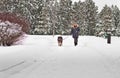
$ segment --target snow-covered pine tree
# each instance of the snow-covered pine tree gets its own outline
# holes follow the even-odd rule
[[[102,27],[100,32],[98,34],[102,35],[100,33],[102,32],[104,35],[108,30],[111,31],[112,31],[112,27],[113,29],[112,24],[112,12],[111,8],[106,5],[105,5],[102,10],[99,14],[99,17],[100,21],[98,22],[100,22]]]
[[[50,2],[52,2],[48,0],[44,0],[44,6],[42,11],[43,13],[44,19],[43,23],[44,21],[44,25],[42,26],[44,26],[42,30],[44,30],[44,34],[50,34],[50,29],[52,25],[51,26],[50,13],[51,6],[49,5],[51,5]]]
[[[85,13],[86,9],[85,11],[86,7],[85,9],[85,3],[80,1],[80,0],[78,1],[80,2],[75,2],[73,6],[72,15],[72,21],[75,21],[77,24],[78,22],[78,24],[80,28],[80,34],[83,35],[87,35],[88,31],[87,30],[87,24],[85,20],[86,12]]]
[[[120,25],[119,27],[120,23],[120,11],[118,7],[117,6],[113,6],[113,4],[111,8],[112,10],[112,24],[114,28],[113,27],[114,31],[113,29],[113,35],[118,36],[116,35],[120,35]]]
[[[80,17],[82,17],[81,14],[82,11],[80,5],[78,5],[82,2],[80,1],[78,2],[74,2],[73,7],[72,5],[71,16],[71,22],[72,24],[77,23],[79,26],[80,28],[80,21],[81,21]]]
[[[31,0],[31,3],[33,6],[34,7],[32,11],[33,11],[32,14],[32,19],[33,17],[32,24],[31,33],[34,34],[38,34],[36,35],[43,34],[44,34],[44,29],[43,31],[44,25],[43,27],[44,23],[44,15],[43,17],[44,13],[43,10],[44,6],[43,2],[44,3],[43,1],[45,0],[33,0],[35,1]]]
[[[54,17],[54,21],[53,21],[55,25],[56,26],[52,25],[54,26],[52,30],[55,29],[54,33],[55,31],[55,34],[60,34],[59,29],[60,22],[59,21],[59,4],[58,0],[55,0],[55,3],[53,8],[54,12],[53,10]]]
[[[60,0],[59,5],[60,3],[59,9],[59,13],[58,11],[59,17],[59,25],[58,26],[59,30],[59,34],[68,34],[71,32],[69,31],[71,27],[71,11],[72,1],[70,0]]]
[[[88,34],[85,35],[94,35],[95,33],[96,20],[97,12],[98,8],[97,7],[93,1],[94,0],[85,0],[85,5],[84,3],[85,7],[85,10],[84,8],[85,12],[85,24],[87,27]]]
[[[118,26],[116,30],[116,34],[119,38],[120,36],[120,23],[119,21]]]
[[[102,18],[101,20],[98,13],[97,17],[97,21],[95,29],[95,34],[93,35],[98,36],[103,36],[104,32],[102,32],[102,28],[104,27],[102,22]]]
[[[49,25],[50,35],[51,33],[54,37],[55,34],[57,34],[57,30],[58,20],[58,15],[57,14],[59,13],[57,13],[59,9],[57,8],[59,8],[58,1],[56,0],[51,0],[49,6],[49,16],[50,20],[49,18],[50,22],[48,23]]]

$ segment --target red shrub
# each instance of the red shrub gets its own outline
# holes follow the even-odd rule
[[[10,46],[16,42],[20,40],[19,39],[24,33],[28,33],[29,29],[29,23],[24,19],[20,17],[15,14],[9,13],[0,13],[0,45],[6,46]]]
[[[29,23],[26,19],[22,17],[17,15],[18,14],[5,12],[4,13],[0,13],[0,20],[4,22],[6,21],[10,21],[8,22],[18,24],[22,27],[22,31],[26,33],[30,32],[29,31],[29,28],[30,24]]]

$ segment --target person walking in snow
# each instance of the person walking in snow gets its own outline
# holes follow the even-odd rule
[[[79,34],[80,29],[77,24],[74,24],[72,28],[71,29],[71,34],[74,40],[74,45],[76,46],[78,44],[78,40]]]

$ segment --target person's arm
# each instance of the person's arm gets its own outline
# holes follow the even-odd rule
[[[77,30],[79,33],[80,29],[79,26]]]

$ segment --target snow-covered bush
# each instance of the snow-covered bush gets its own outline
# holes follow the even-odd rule
[[[19,17],[18,16],[11,13],[0,13],[0,46],[10,46],[14,44],[15,42],[19,41],[22,36],[26,33],[28,33],[29,28],[29,24],[23,19]]]

